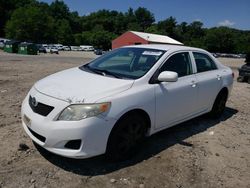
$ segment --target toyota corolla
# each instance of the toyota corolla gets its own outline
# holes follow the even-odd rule
[[[36,82],[27,95],[22,104],[22,122],[24,129],[34,142],[51,152],[60,155],[73,158],[86,158],[106,153],[106,156],[114,160],[126,159],[132,155],[139,143],[143,142],[144,138],[162,130],[206,113],[210,113],[212,116],[219,117],[223,112],[233,84],[233,74],[231,69],[223,65],[207,51],[196,48],[173,45],[139,45],[120,48],[112,51],[82,66],[56,73]]]

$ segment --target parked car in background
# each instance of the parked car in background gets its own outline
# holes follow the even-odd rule
[[[55,46],[49,45],[45,48],[47,53],[52,53],[50,54],[56,53],[54,54],[59,54],[59,51],[58,50]]]
[[[95,49],[94,52],[96,55],[102,55],[103,53],[102,49]]]
[[[47,53],[46,48],[42,46],[41,46],[38,48],[38,52],[41,53]]]
[[[80,45],[81,50],[84,51],[94,51],[94,47],[89,45]]]
[[[82,49],[78,46],[70,46],[72,52],[73,51],[82,51]]]
[[[53,53],[58,54],[59,54],[59,51],[57,47],[53,46],[50,48],[50,53],[53,54]]]
[[[3,49],[5,44],[3,41],[0,41],[0,49]]]
[[[8,39],[2,38],[0,38],[0,39],[0,49],[4,49],[5,43],[11,40]]]
[[[62,50],[63,49],[65,51],[70,51],[71,50],[69,46],[63,46]]]
[[[210,53],[216,58],[220,57],[215,53]]]
[[[49,46],[46,44],[40,44],[45,48],[47,48]]]
[[[232,54],[220,53],[216,53],[216,56],[219,57],[232,58],[245,58],[245,54]]]
[[[57,48],[59,50],[63,50],[63,45],[61,44],[54,44],[53,46]]]
[[[48,47],[45,47],[46,52],[49,53],[50,53],[50,47],[46,46]]]
[[[46,48],[41,44],[36,44],[36,46],[38,50],[39,53],[47,53]]]
[[[245,64],[240,68],[239,69],[239,75],[237,79],[238,82],[243,82],[247,81],[250,85],[250,63],[246,64]]]
[[[238,82],[243,82],[247,81],[250,85],[250,53],[249,53],[245,55],[246,59],[245,62],[247,63],[245,64],[240,68],[239,69],[239,75],[237,79]]]
[[[144,138],[162,130],[206,113],[214,117],[218,117],[222,115],[233,84],[233,73],[231,69],[223,65],[207,51],[196,48],[173,45],[135,45],[116,49],[82,66],[66,70],[47,77],[37,82],[31,89],[22,103],[21,114],[24,129],[34,142],[51,152],[67,157],[76,158],[86,158],[106,153],[107,157],[113,160],[123,160],[132,156],[137,150]]]

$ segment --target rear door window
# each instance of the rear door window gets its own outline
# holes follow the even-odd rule
[[[196,66],[197,68],[197,73],[209,71],[218,69],[217,68],[217,67],[212,59],[206,54],[201,53],[197,52],[193,52],[194,57]]]

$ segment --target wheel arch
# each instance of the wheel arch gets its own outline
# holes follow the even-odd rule
[[[217,98],[221,95],[225,94],[228,100],[230,89],[225,86],[223,87],[222,87],[218,93],[214,96],[214,99],[211,105],[210,109],[211,111],[215,103]]]
[[[146,120],[146,124],[144,123],[143,122],[143,127],[145,127],[145,131],[143,128],[143,134],[140,135],[143,135],[144,133],[144,138],[147,134],[147,132],[151,125],[150,124],[150,118],[146,111],[145,111],[141,109],[132,109],[123,114],[116,122],[112,129],[111,129],[110,133],[108,137],[105,154],[106,156],[107,157],[112,160],[123,160],[123,156],[124,158],[125,159],[130,156],[130,153],[126,153],[125,151],[124,155],[119,155],[120,152],[116,152],[118,151],[115,143],[117,143],[116,139],[115,141],[116,136],[115,136],[117,132],[116,132],[117,130],[119,135],[120,134],[119,131],[125,131],[122,129],[118,129],[121,127],[119,126],[125,127],[131,123],[127,123],[130,122],[132,122],[135,115],[138,117],[139,115],[141,121]],[[121,122],[124,120],[127,121],[125,124]],[[143,138],[142,139],[141,141],[143,141]],[[130,151],[128,150],[127,150],[128,152]]]
[[[137,114],[143,117],[144,119],[145,117],[146,123],[147,128],[146,126],[147,132],[148,132],[151,127],[151,120],[149,115],[146,111],[142,109],[136,108],[137,109],[132,109],[123,114],[116,122],[112,129],[111,129],[108,139],[107,144],[109,143],[111,134],[113,133],[118,126],[119,122],[123,120],[125,118],[131,115]]]
[[[228,99],[229,93],[229,89],[227,87],[223,87],[219,92],[216,97],[217,99],[217,96],[222,95],[224,95],[225,94]]]
[[[223,113],[225,109],[227,100],[228,100],[229,94],[229,89],[227,87],[223,87],[219,92],[216,97],[213,103],[213,105],[209,113],[210,117],[215,118],[220,118]]]
[[[120,121],[130,115],[138,114],[140,116],[144,117],[146,121],[147,127],[147,129],[151,128],[151,119],[149,115],[145,110],[138,108],[134,109],[132,109],[126,112],[122,115],[121,116],[117,121],[113,127],[111,131],[111,133],[113,129],[118,125]]]

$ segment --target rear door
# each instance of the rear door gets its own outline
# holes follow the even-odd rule
[[[200,112],[208,110],[213,104],[216,97],[222,86],[222,81],[221,76],[222,78],[221,70],[218,69],[215,63],[209,55],[201,52],[193,52],[193,56],[196,67],[196,73],[197,83],[198,93],[197,104]]]

